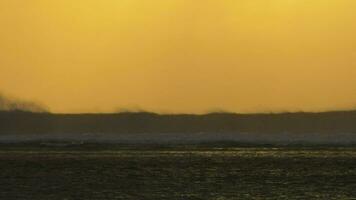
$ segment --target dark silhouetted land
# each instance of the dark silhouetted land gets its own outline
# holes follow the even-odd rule
[[[202,115],[179,114],[175,115],[167,114],[163,115],[152,113],[125,113],[103,114],[63,114],[37,113],[18,111],[1,111],[0,116],[0,141],[33,140],[68,140],[114,142],[123,143],[193,143],[216,142],[266,143],[335,143],[350,144],[356,142],[356,111],[344,111],[317,113],[292,113],[270,114],[246,114],[214,113]]]

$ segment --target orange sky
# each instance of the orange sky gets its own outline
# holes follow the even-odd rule
[[[306,111],[352,108],[356,108],[356,0],[168,0],[60,0],[56,1],[40,0],[0,0],[0,91],[4,94],[40,102],[46,105],[54,112],[107,112],[125,108],[130,109],[142,109],[159,112],[204,112],[222,110],[237,112]]]

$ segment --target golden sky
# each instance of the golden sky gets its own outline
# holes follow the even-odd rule
[[[350,0],[88,0],[0,0],[0,91],[7,95],[33,100],[46,104],[54,112],[107,112],[125,108],[130,109],[142,109],[159,112],[193,112],[197,113],[221,110],[236,112],[307,111],[352,108],[356,108],[356,0]]]

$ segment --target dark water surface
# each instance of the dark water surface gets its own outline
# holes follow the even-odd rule
[[[239,199],[356,199],[356,148],[210,148],[198,149],[171,148],[167,149],[156,149],[134,150],[126,149],[89,151],[38,149],[31,150],[19,149],[0,149],[0,198],[5,200],[20,199],[50,200],[103,199],[143,200],[148,199],[156,200],[163,199],[185,200],[194,199],[220,200]]]

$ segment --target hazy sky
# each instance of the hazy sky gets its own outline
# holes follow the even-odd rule
[[[356,0],[99,0],[0,0],[0,91],[7,95],[38,101],[45,104],[54,112],[102,112],[113,111],[121,108],[136,109],[164,112],[204,112],[218,110],[241,112],[274,111],[293,111],[297,110],[312,111],[356,107]]]

